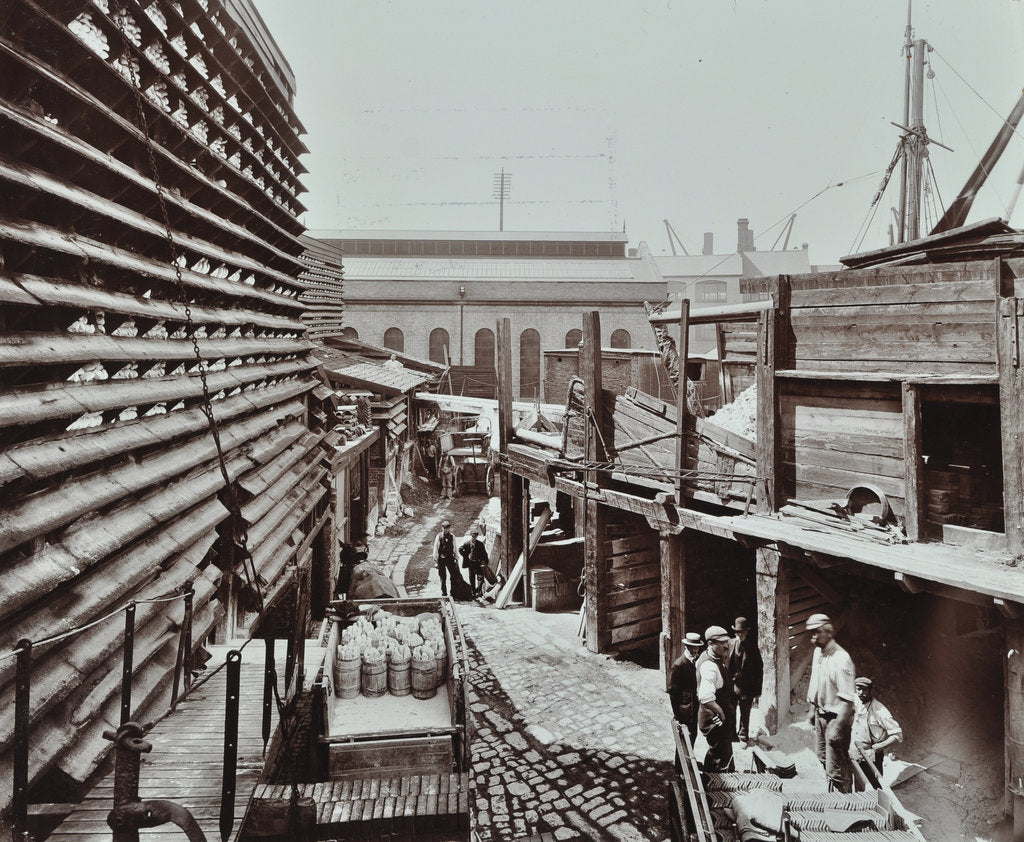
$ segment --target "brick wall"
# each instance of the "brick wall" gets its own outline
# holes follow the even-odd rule
[[[405,342],[404,353],[429,359],[429,336],[432,329],[440,327],[447,330],[450,339],[449,354],[453,365],[474,365],[474,338],[477,331],[485,328],[496,334],[496,323],[503,318],[509,318],[512,341],[512,371],[515,393],[519,396],[519,337],[525,329],[534,329],[540,333],[542,351],[564,348],[566,333],[573,329],[581,329],[584,315],[595,308],[593,304],[554,307],[544,302],[525,301],[515,309],[502,305],[467,304],[460,308],[456,303],[440,302],[435,305],[416,304],[358,305],[346,306],[346,324],[357,331],[361,340],[382,345],[385,329],[396,327],[403,331]],[[621,329],[629,332],[633,348],[656,349],[654,335],[641,304],[601,305],[602,345],[609,346],[613,330]],[[562,400],[565,388],[553,395],[545,393],[545,400]],[[542,361],[542,381],[545,380]]]

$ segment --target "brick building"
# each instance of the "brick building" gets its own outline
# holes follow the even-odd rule
[[[662,301],[667,291],[645,246],[635,255],[628,253],[626,233],[361,231],[311,230],[309,236],[341,248],[344,254],[346,335],[438,362],[449,361],[468,383],[494,377],[496,320],[510,318],[513,341],[512,373],[516,397],[531,399],[539,395],[543,381],[542,350],[578,346],[582,314],[598,307],[607,330],[602,344],[616,348],[655,348],[654,337],[642,305],[644,300]]]

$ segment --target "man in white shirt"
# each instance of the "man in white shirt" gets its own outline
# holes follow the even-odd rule
[[[885,749],[902,740],[902,729],[884,704],[873,698],[872,683],[871,678],[859,677],[855,679],[856,700],[852,730],[851,759],[858,764],[869,781],[877,790],[881,784],[866,760],[870,759],[879,775],[882,771]]]
[[[811,717],[815,733],[817,755],[824,768],[832,789],[844,793],[851,791],[852,773],[849,749],[851,738],[855,696],[854,683],[855,672],[852,660],[846,650],[835,642],[835,628],[827,615],[817,613],[807,619],[806,628],[815,647],[807,698],[812,708]]]
[[[707,653],[697,663],[697,697],[700,707],[698,714],[698,727],[708,743],[708,749],[703,761],[703,770],[707,772],[730,771],[733,765],[733,738],[735,718],[735,702],[732,683],[729,679],[725,662],[730,648],[730,638],[727,631],[721,626],[712,626],[706,629]]]

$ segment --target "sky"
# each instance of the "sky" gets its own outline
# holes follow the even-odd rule
[[[904,107],[906,0],[309,0],[253,0],[297,78],[296,112],[307,130],[302,220],[308,229],[444,230],[627,232],[631,247],[644,240],[655,254],[673,254],[666,219],[689,254],[700,254],[705,231],[713,233],[716,254],[736,249],[737,218],[749,218],[757,249],[808,246],[812,264],[835,264],[842,255],[887,246],[896,192],[891,188],[871,213],[871,204],[898,143]],[[953,150],[930,146],[935,185],[928,207],[951,204],[1021,94],[1024,83],[1024,0],[914,0],[913,33],[930,44],[924,114],[928,135]],[[1024,161],[1024,124],[974,203],[968,223],[998,216],[1024,228],[1024,207],[1007,214]],[[508,196],[500,209],[494,176],[505,170]],[[942,208],[925,217],[933,225]]]

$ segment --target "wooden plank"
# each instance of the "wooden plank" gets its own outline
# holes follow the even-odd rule
[[[922,425],[920,389],[909,383],[905,383],[903,390],[904,451],[903,467],[904,473],[904,529],[909,540],[914,541],[923,541],[924,517],[926,512],[925,493],[925,486],[922,475]]]
[[[952,337],[931,341],[926,337],[917,338],[903,334],[901,339],[891,335],[866,336],[846,341],[828,336],[812,341],[798,341],[796,359],[798,363],[820,365],[822,361],[839,360],[849,360],[861,362],[884,362],[897,369],[902,361],[924,363],[943,362],[981,364],[995,362],[993,352],[993,339],[991,332],[987,335]]]
[[[613,556],[609,556],[608,559],[610,569],[616,569],[651,563],[655,561],[660,557],[657,548],[653,547],[629,553],[625,553]]]
[[[633,605],[623,607],[609,612],[609,622],[612,628],[621,627],[654,619],[658,619],[658,628],[660,632],[660,604],[656,601],[651,600]]]
[[[659,617],[612,628],[608,631],[609,643],[614,644],[630,643],[639,639],[656,635],[661,629],[661,618]]]
[[[779,467],[781,460],[781,440],[779,422],[780,407],[775,376],[776,342],[776,310],[768,310],[761,313],[759,320],[758,356],[756,373],[757,397],[756,417],[757,421],[757,472],[764,480],[764,493],[757,495],[757,508],[761,513],[774,511],[783,497],[783,477]]]
[[[781,456],[785,462],[810,466],[834,468],[852,471],[869,476],[879,476],[900,477],[904,475],[904,459],[857,452],[845,452],[841,449],[845,442],[844,437],[837,435],[834,439],[835,449],[807,447],[799,443],[794,447],[783,447]]]
[[[834,287],[827,289],[808,289],[794,283],[792,302],[795,317],[799,311],[809,306],[816,308],[856,305],[865,306],[905,305],[914,303],[953,302],[988,302],[991,306],[995,293],[990,279],[973,280],[965,278],[961,280],[942,282],[890,284],[875,286]]]
[[[682,299],[680,308],[678,349],[680,368],[677,386],[675,455],[674,465],[677,475],[675,483],[676,499],[680,502],[684,500],[684,476],[689,468],[690,460],[686,445],[686,433],[689,426],[688,421],[689,413],[687,397],[688,390],[685,370],[689,355],[690,299]]]
[[[647,584],[659,579],[660,575],[660,564],[652,562],[648,564],[613,570],[608,573],[607,577],[609,588],[617,588],[621,585],[628,588],[641,584]]]
[[[998,326],[996,347],[999,364],[1000,420],[1002,429],[1008,433],[1001,436],[1002,450],[1003,499],[1005,531],[1009,550],[1014,553],[1024,552],[1024,440],[1019,432],[1024,428],[1024,404],[1020,397],[1024,390],[1024,352],[1021,347],[1024,336],[1024,298],[1000,298],[998,302]]]
[[[613,539],[608,542],[608,555],[613,556],[623,553],[631,552],[654,546],[656,538],[648,533],[642,533],[636,535]]]

